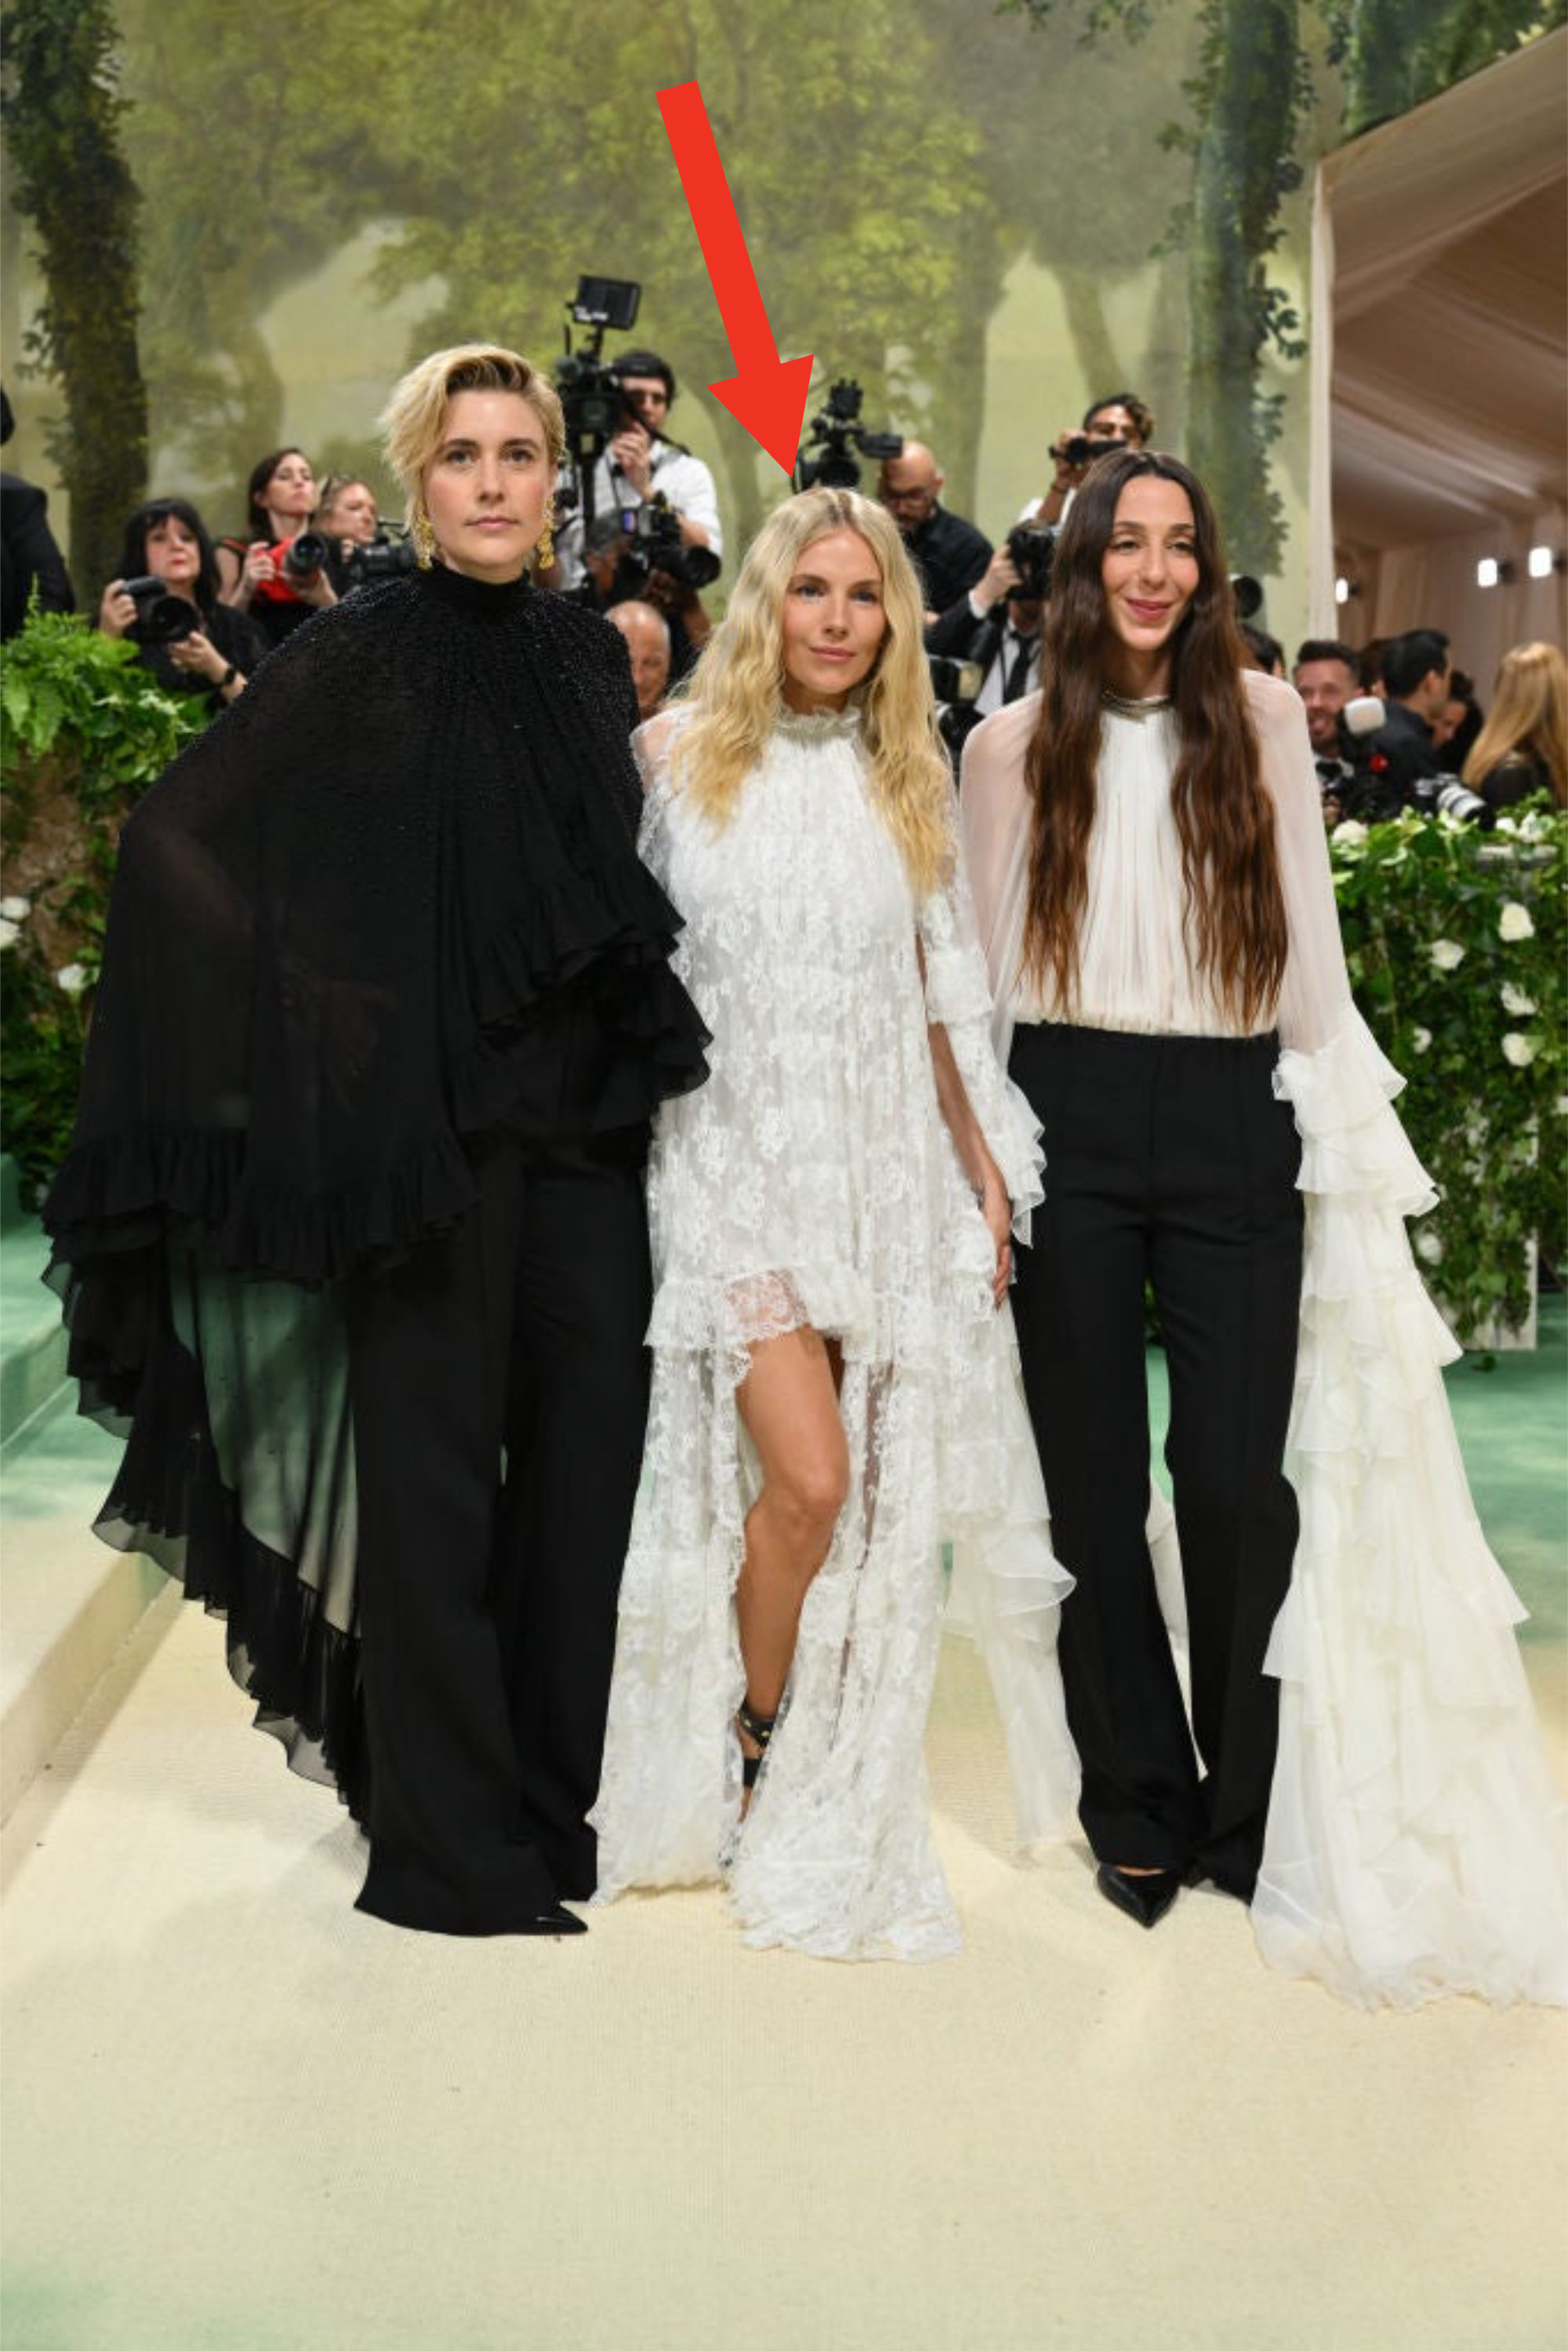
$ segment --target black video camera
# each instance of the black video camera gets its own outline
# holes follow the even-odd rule
[[[1064,463],[1076,469],[1086,465],[1096,459],[1127,445],[1117,438],[1103,438],[1080,432],[1068,437],[1062,446],[1061,454]]]
[[[1009,592],[1010,596],[1042,603],[1049,596],[1055,546],[1059,533],[1056,527],[1019,523],[1009,532],[1006,544],[1009,557],[1019,575],[1019,585]]]
[[[136,607],[135,629],[139,642],[144,644],[168,644],[184,640],[201,626],[201,614],[186,599],[169,591],[162,579],[150,575],[125,580],[120,590],[131,597]]]
[[[585,349],[573,351],[570,327],[554,378],[564,413],[568,453],[591,486],[591,468],[622,422],[625,402],[618,371],[602,361],[602,342],[607,328],[624,331],[635,323],[642,290],[639,283],[580,274],[574,299],[567,306],[572,321],[591,330]]]
[[[662,491],[638,507],[622,509],[622,522],[627,537],[615,576],[618,598],[641,594],[650,574],[656,571],[666,574],[691,590],[699,591],[717,579],[722,569],[722,559],[710,547],[683,543],[680,517]]]
[[[850,452],[852,444],[863,458],[879,461],[900,456],[904,446],[903,435],[867,432],[859,423],[863,396],[861,385],[850,379],[841,379],[831,387],[825,407],[810,422],[809,441],[799,452],[794,478],[795,488],[802,490],[816,486],[856,490],[860,485],[862,470]],[[808,455],[808,447],[824,444],[821,455]]]
[[[351,590],[382,579],[398,577],[417,568],[417,553],[407,533],[382,523],[373,542],[353,545],[341,559],[340,569],[347,588]]]

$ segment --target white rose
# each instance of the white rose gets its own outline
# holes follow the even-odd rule
[[[1522,1068],[1529,1066],[1535,1057],[1537,1047],[1532,1040],[1517,1032],[1511,1031],[1505,1034],[1501,1041],[1502,1051],[1506,1060],[1514,1067]]]
[[[25,896],[15,895],[0,897],[0,918],[14,924],[19,924],[27,918],[31,911],[30,900]]]
[[[88,977],[85,967],[80,963],[73,963],[58,969],[55,975],[56,984],[64,993],[72,998],[78,997],[84,990],[88,983]]]
[[[1435,1265],[1440,1261],[1443,1255],[1443,1247],[1440,1236],[1434,1230],[1425,1228],[1416,1234],[1414,1244],[1416,1254],[1427,1264]]]
[[[1438,970],[1452,971],[1463,961],[1467,950],[1462,945],[1446,938],[1438,938],[1430,948],[1430,958]]]
[[[19,926],[16,922],[7,917],[0,916],[0,952],[9,949],[20,935]]]
[[[1364,845],[1368,837],[1368,828],[1363,821],[1345,818],[1333,829],[1333,840],[1340,847],[1358,847]]]
[[[1500,909],[1498,925],[1499,935],[1505,943],[1515,943],[1534,936],[1535,926],[1528,910],[1521,903],[1510,901],[1504,904]]]
[[[1494,820],[1492,831],[1509,836],[1517,836],[1521,828],[1512,819],[1500,815]]]
[[[1505,1010],[1513,1016],[1527,1017],[1535,1013],[1538,1008],[1536,1001],[1524,991],[1511,982],[1503,985],[1500,990],[1500,1000]]]
[[[1432,1040],[1432,1031],[1423,1027],[1417,1026],[1412,1031],[1411,1037],[1412,1050],[1417,1054],[1424,1054],[1428,1050]]]

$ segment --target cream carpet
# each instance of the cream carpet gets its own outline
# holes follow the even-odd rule
[[[225,1678],[218,1627],[169,1599],[155,1608],[5,1834],[5,2351],[1556,2351],[1568,2341],[1566,2020],[1454,2001],[1410,2017],[1366,2017],[1264,1970],[1238,1907],[1199,1891],[1147,1937],[1096,1896],[1080,1850],[1014,1866],[998,1742],[976,1661],[949,1646],[930,1742],[942,1848],[967,1931],[965,1955],[927,1968],[838,1967],[742,1948],[713,1893],[643,1899],[593,1916],[591,1935],[568,1944],[418,1938],[357,1915],[358,1843],[329,1795],[292,1780]]]

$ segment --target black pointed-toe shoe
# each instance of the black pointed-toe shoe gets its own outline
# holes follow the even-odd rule
[[[518,1934],[541,1937],[549,1936],[561,1937],[585,1934],[588,1930],[587,1922],[558,1904],[539,1912],[511,1930]]]
[[[1176,1868],[1147,1872],[1130,1873],[1108,1864],[1101,1864],[1096,1870],[1096,1887],[1107,1900],[1145,1928],[1153,1928],[1172,1907],[1184,1881],[1184,1871]]]

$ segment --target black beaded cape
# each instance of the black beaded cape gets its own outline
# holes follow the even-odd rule
[[[538,1035],[569,998],[573,1038],[589,1034],[588,1090],[574,1088],[579,1134],[637,1129],[662,1099],[702,1081],[706,1031],[667,963],[680,919],[635,853],[640,789],[628,743],[635,708],[622,641],[601,620],[522,582],[495,587],[438,567],[369,588],[316,617],[261,665],[244,695],[177,759],[135,810],[123,833],[73,1144],[44,1208],[83,1409],[127,1436],[125,1458],[97,1529],[113,1545],[147,1552],[225,1620],[231,1668],[302,1769],[329,1772],[355,1802],[359,1764],[352,1436],[340,1292],[462,1218],[476,1198],[465,1138],[538,1113]]]

